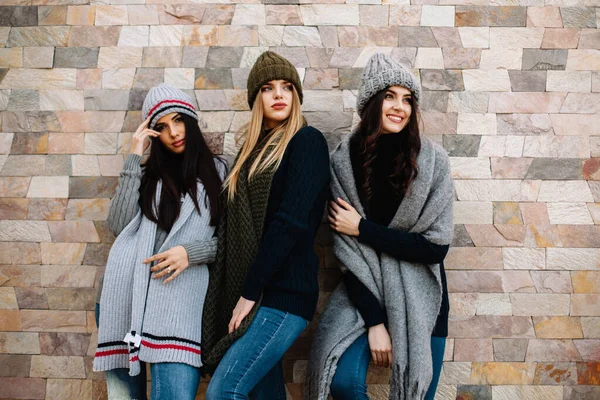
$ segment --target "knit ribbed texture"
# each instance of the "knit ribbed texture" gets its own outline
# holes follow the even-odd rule
[[[141,182],[142,169],[140,164],[142,157],[136,154],[129,154],[124,163],[123,169],[120,175],[119,182],[115,195],[111,201],[107,222],[109,230],[116,236],[132,221],[140,210],[139,202],[139,190]],[[209,241],[200,241],[196,240],[186,243],[180,244],[187,250],[188,260],[190,265],[208,264],[213,262],[218,242],[218,238],[214,237]],[[154,254],[156,254],[164,242],[167,237],[168,232],[157,226],[156,239],[154,247]],[[100,276],[96,299],[96,303],[100,303],[100,298],[103,286],[104,275]],[[224,170],[219,169],[220,173],[224,175]],[[217,163],[220,169],[221,163]]]
[[[362,77],[357,96],[357,111],[360,116],[364,108],[370,99],[378,92],[391,86],[401,86],[406,88],[411,91],[416,101],[419,101],[421,89],[419,81],[412,73],[409,69],[396,62],[389,57],[381,53],[375,53],[368,61],[366,66],[363,71]]]
[[[108,227],[115,237],[119,235],[124,228],[131,222],[140,209],[138,202],[139,198],[139,189],[141,182],[141,174],[142,172],[140,163],[142,157],[136,154],[129,154],[124,163],[123,169],[120,175],[119,182],[115,195],[111,201],[107,221]],[[96,297],[96,303],[100,303],[100,299],[103,287],[104,274],[100,276]],[[163,242],[166,237],[166,232],[164,232]],[[162,241],[158,246],[162,245]]]
[[[143,103],[142,110],[142,114],[144,119],[151,117],[148,128],[153,129],[158,120],[164,116],[176,112],[188,115],[197,120],[199,119],[193,104],[193,99],[183,91],[168,84],[163,83],[150,89]]]
[[[150,266],[141,263],[143,259],[153,255],[158,229],[157,225],[146,218],[139,212],[122,231],[115,241],[109,255],[100,305],[100,321],[98,333],[98,348],[94,362],[94,370],[99,371],[117,368],[129,368],[132,376],[140,373],[140,361],[185,363],[197,367],[202,366],[200,345],[202,338],[202,327],[200,315],[205,299],[209,276],[208,267],[204,264],[189,267],[167,285],[163,284],[164,279],[150,279]],[[185,196],[179,216],[157,252],[162,252],[176,245],[201,241],[206,242],[207,248],[197,251],[207,256],[204,263],[214,260],[214,237],[214,227],[210,227],[210,211],[205,207],[203,186],[198,184],[198,203],[202,208],[199,215],[189,194]],[[132,343],[124,344],[123,340],[127,332],[141,337],[141,345],[138,349]],[[161,182],[157,184],[156,201],[160,200]],[[225,171],[216,164],[222,175]]]
[[[262,85],[272,80],[286,80],[294,85],[299,97],[301,105],[303,101],[302,85],[296,68],[285,58],[271,51],[266,51],[260,55],[250,71],[247,81],[248,105],[252,108],[256,97]]]

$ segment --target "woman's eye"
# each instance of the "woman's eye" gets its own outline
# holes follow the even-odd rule
[[[265,86],[266,87],[262,87],[261,90],[262,92],[267,91],[271,89],[271,87]]]
[[[386,94],[385,97],[385,99],[393,99],[393,96],[390,94]]]
[[[412,99],[409,98],[404,98],[403,101],[405,103],[410,104],[410,100]]]
[[[288,85],[284,87],[285,90],[292,91],[293,89],[292,90],[292,85]]]
[[[180,118],[174,119],[176,120],[174,121],[178,123],[183,122],[182,118],[178,117]]]
[[[155,130],[158,132],[162,132],[164,128],[164,126],[160,125],[162,126],[155,127]]]

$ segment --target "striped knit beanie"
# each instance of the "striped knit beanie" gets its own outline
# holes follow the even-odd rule
[[[256,97],[262,85],[272,80],[285,80],[293,84],[298,94],[300,102],[302,105],[303,97],[301,81],[297,71],[293,64],[283,57],[271,51],[266,51],[260,55],[250,71],[247,81],[248,103],[251,109]]]
[[[176,112],[185,114],[190,116],[197,120],[199,119],[191,97],[183,91],[168,84],[163,83],[150,89],[143,103],[142,110],[143,119],[151,117],[148,128],[153,129],[159,119],[168,114]]]
[[[411,91],[417,103],[418,102],[421,90],[419,82],[409,69],[396,62],[389,57],[381,53],[376,53],[369,59],[365,68],[364,68],[357,98],[357,111],[360,116],[364,108],[370,99],[372,97],[380,91],[391,86],[401,86]]]

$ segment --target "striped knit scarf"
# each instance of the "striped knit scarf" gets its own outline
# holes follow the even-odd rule
[[[153,255],[157,228],[157,224],[145,218],[140,211],[115,240],[108,258],[100,304],[100,320],[98,334],[98,344],[93,365],[94,371],[103,371],[118,368],[129,368],[132,377],[140,373],[140,360],[153,363],[162,362],[184,363],[197,367],[201,367],[201,319],[199,314],[204,302],[209,278],[208,266],[204,265],[189,267],[176,279],[164,286],[163,279],[150,279],[150,266],[141,262],[146,258]],[[212,238],[215,229],[210,224],[210,213],[204,201],[204,187],[198,183],[198,203],[202,209],[198,214],[191,196],[186,195],[181,208],[180,214],[158,252],[164,251],[178,244]],[[157,186],[155,204],[159,201],[162,186],[160,181]]]
[[[211,266],[210,282],[203,314],[203,350],[202,359],[206,372],[213,373],[219,362],[233,342],[243,335],[252,321],[260,305],[259,299],[250,313],[232,334],[228,334],[228,325],[235,307],[241,295],[244,282],[250,266],[256,256],[262,237],[273,176],[277,169],[273,167],[254,176],[248,181],[249,168],[260,150],[258,148],[242,167],[237,185],[237,191],[234,200],[228,203],[218,231],[219,242],[215,265]],[[265,159],[273,148],[266,150]]]

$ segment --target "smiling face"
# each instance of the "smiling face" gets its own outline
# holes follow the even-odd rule
[[[411,92],[406,88],[399,86],[391,86],[386,91],[382,105],[382,134],[397,133],[404,129],[408,123],[412,114],[411,98],[412,96]]]
[[[180,114],[178,113],[170,113],[159,119],[154,128],[154,130],[161,134],[158,138],[165,147],[171,152],[177,154],[182,154],[185,149],[186,130],[184,122]]]
[[[272,129],[284,121],[290,116],[292,109],[293,92],[294,90],[292,83],[285,80],[273,80],[268,82],[261,87],[260,92],[263,108],[263,127],[266,129]]]

